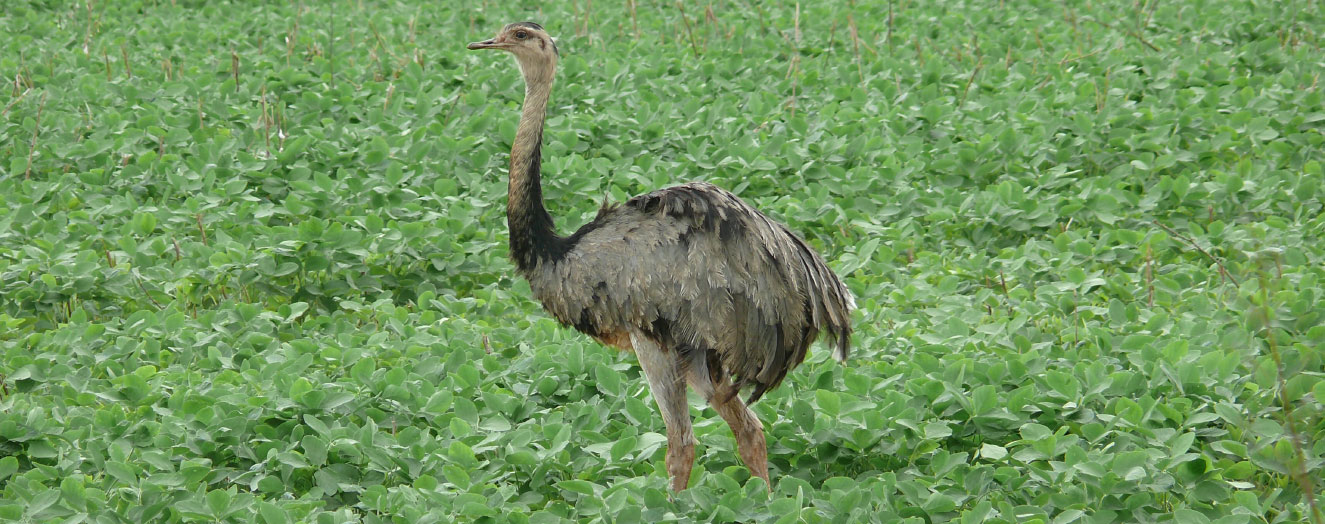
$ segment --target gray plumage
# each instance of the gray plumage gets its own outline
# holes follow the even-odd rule
[[[559,236],[542,200],[541,175],[542,128],[558,55],[555,43],[536,23],[507,24],[494,39],[469,44],[469,49],[501,49],[514,54],[526,82],[526,95],[511,154],[507,212],[512,260],[544,308],[558,320],[609,345],[635,352],[661,410],[668,430],[667,466],[674,490],[686,487],[694,455],[691,422],[685,404],[686,384],[697,390],[732,427],[742,457],[753,474],[769,482],[762,424],[735,394],[747,386],[752,389],[748,402],[757,400],[804,360],[809,346],[823,332],[833,341],[833,357],[844,361],[850,350],[852,295],[818,254],[785,226],[773,220],[729,192],[707,183],[696,182],[654,191],[617,206],[603,206],[596,218],[568,237]]]
[[[834,341],[834,357],[844,361],[849,351],[851,294],[817,254],[792,232],[727,191],[707,183],[697,182],[655,191],[632,199],[624,205],[606,210],[576,234],[578,241],[561,259],[542,261],[522,271],[536,297],[555,318],[601,339],[636,329],[654,337],[666,348],[676,348],[684,360],[683,367],[710,368],[709,372],[729,375],[736,387],[753,386],[750,403],[781,382],[788,371],[803,361],[809,346],[822,330]]]

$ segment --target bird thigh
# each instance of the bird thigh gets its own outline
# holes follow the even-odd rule
[[[640,334],[632,334],[631,341],[643,372],[649,384],[651,392],[660,410],[667,430],[668,448],[666,455],[666,467],[672,482],[672,488],[677,491],[684,489],[688,483],[694,459],[694,439],[686,396],[686,385],[680,362],[676,360],[677,351],[666,352],[659,344]]]
[[[692,389],[707,401],[712,402],[716,393],[715,384],[707,360],[707,354],[702,352],[695,352],[704,355],[697,358],[693,358],[688,364],[683,366],[685,370],[685,380]]]

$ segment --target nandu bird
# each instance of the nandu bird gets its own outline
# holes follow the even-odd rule
[[[819,256],[793,232],[724,189],[698,181],[640,195],[619,206],[603,206],[595,219],[568,236],[560,236],[542,200],[540,151],[544,120],[559,54],[555,43],[538,23],[507,24],[493,39],[468,44],[469,49],[499,49],[513,54],[527,84],[523,108],[510,156],[507,215],[511,258],[546,311],[562,322],[608,345],[634,352],[664,420],[667,436],[666,467],[674,491],[687,487],[694,459],[694,440],[686,395],[686,384],[703,396],[732,429],[740,456],[752,474],[769,483],[766,444],[761,422],[747,406],[781,383],[787,373],[803,361],[810,344],[824,331],[833,341],[833,357],[843,362],[849,353],[853,296]],[[752,389],[745,404],[736,394],[745,387]]]

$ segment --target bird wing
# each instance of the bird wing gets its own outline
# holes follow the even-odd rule
[[[530,278],[531,288],[547,310],[563,322],[600,338],[610,338],[616,330],[637,330],[650,336],[688,359],[704,359],[711,372],[725,372],[737,386],[754,385],[751,402],[782,381],[787,372],[803,361],[807,348],[821,331],[835,339],[834,356],[844,361],[849,349],[851,294],[817,254],[792,232],[727,191],[706,183],[690,183],[641,195],[604,214],[567,239],[571,245],[564,257]]]

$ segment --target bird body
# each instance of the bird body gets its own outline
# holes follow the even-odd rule
[[[691,422],[685,399],[686,384],[701,394],[732,427],[743,460],[754,474],[769,482],[762,424],[735,394],[748,385],[753,390],[747,402],[755,402],[804,360],[809,347],[822,331],[834,340],[833,356],[843,361],[849,353],[851,294],[818,254],[791,231],[727,191],[708,183],[693,182],[640,195],[619,206],[604,206],[596,218],[569,236],[558,235],[552,218],[543,205],[541,185],[541,143],[543,123],[558,56],[555,43],[536,23],[507,24],[494,39],[470,44],[470,49],[503,49],[515,55],[526,82],[526,95],[511,154],[507,212],[512,258],[536,298],[552,316],[603,343],[635,352],[661,412],[668,432],[667,470],[677,491],[687,486],[694,455]]]
[[[680,353],[684,366],[727,374],[737,389],[753,385],[750,403],[780,383],[790,369],[803,361],[808,348],[823,328],[836,340],[835,356],[844,359],[848,350],[849,326],[846,310],[850,295],[817,255],[789,230],[730,193],[709,183],[695,182],[647,193],[604,212],[566,239],[561,256],[537,259],[533,266],[519,270],[544,308],[561,322],[609,344],[623,348],[630,332],[637,331]]]

